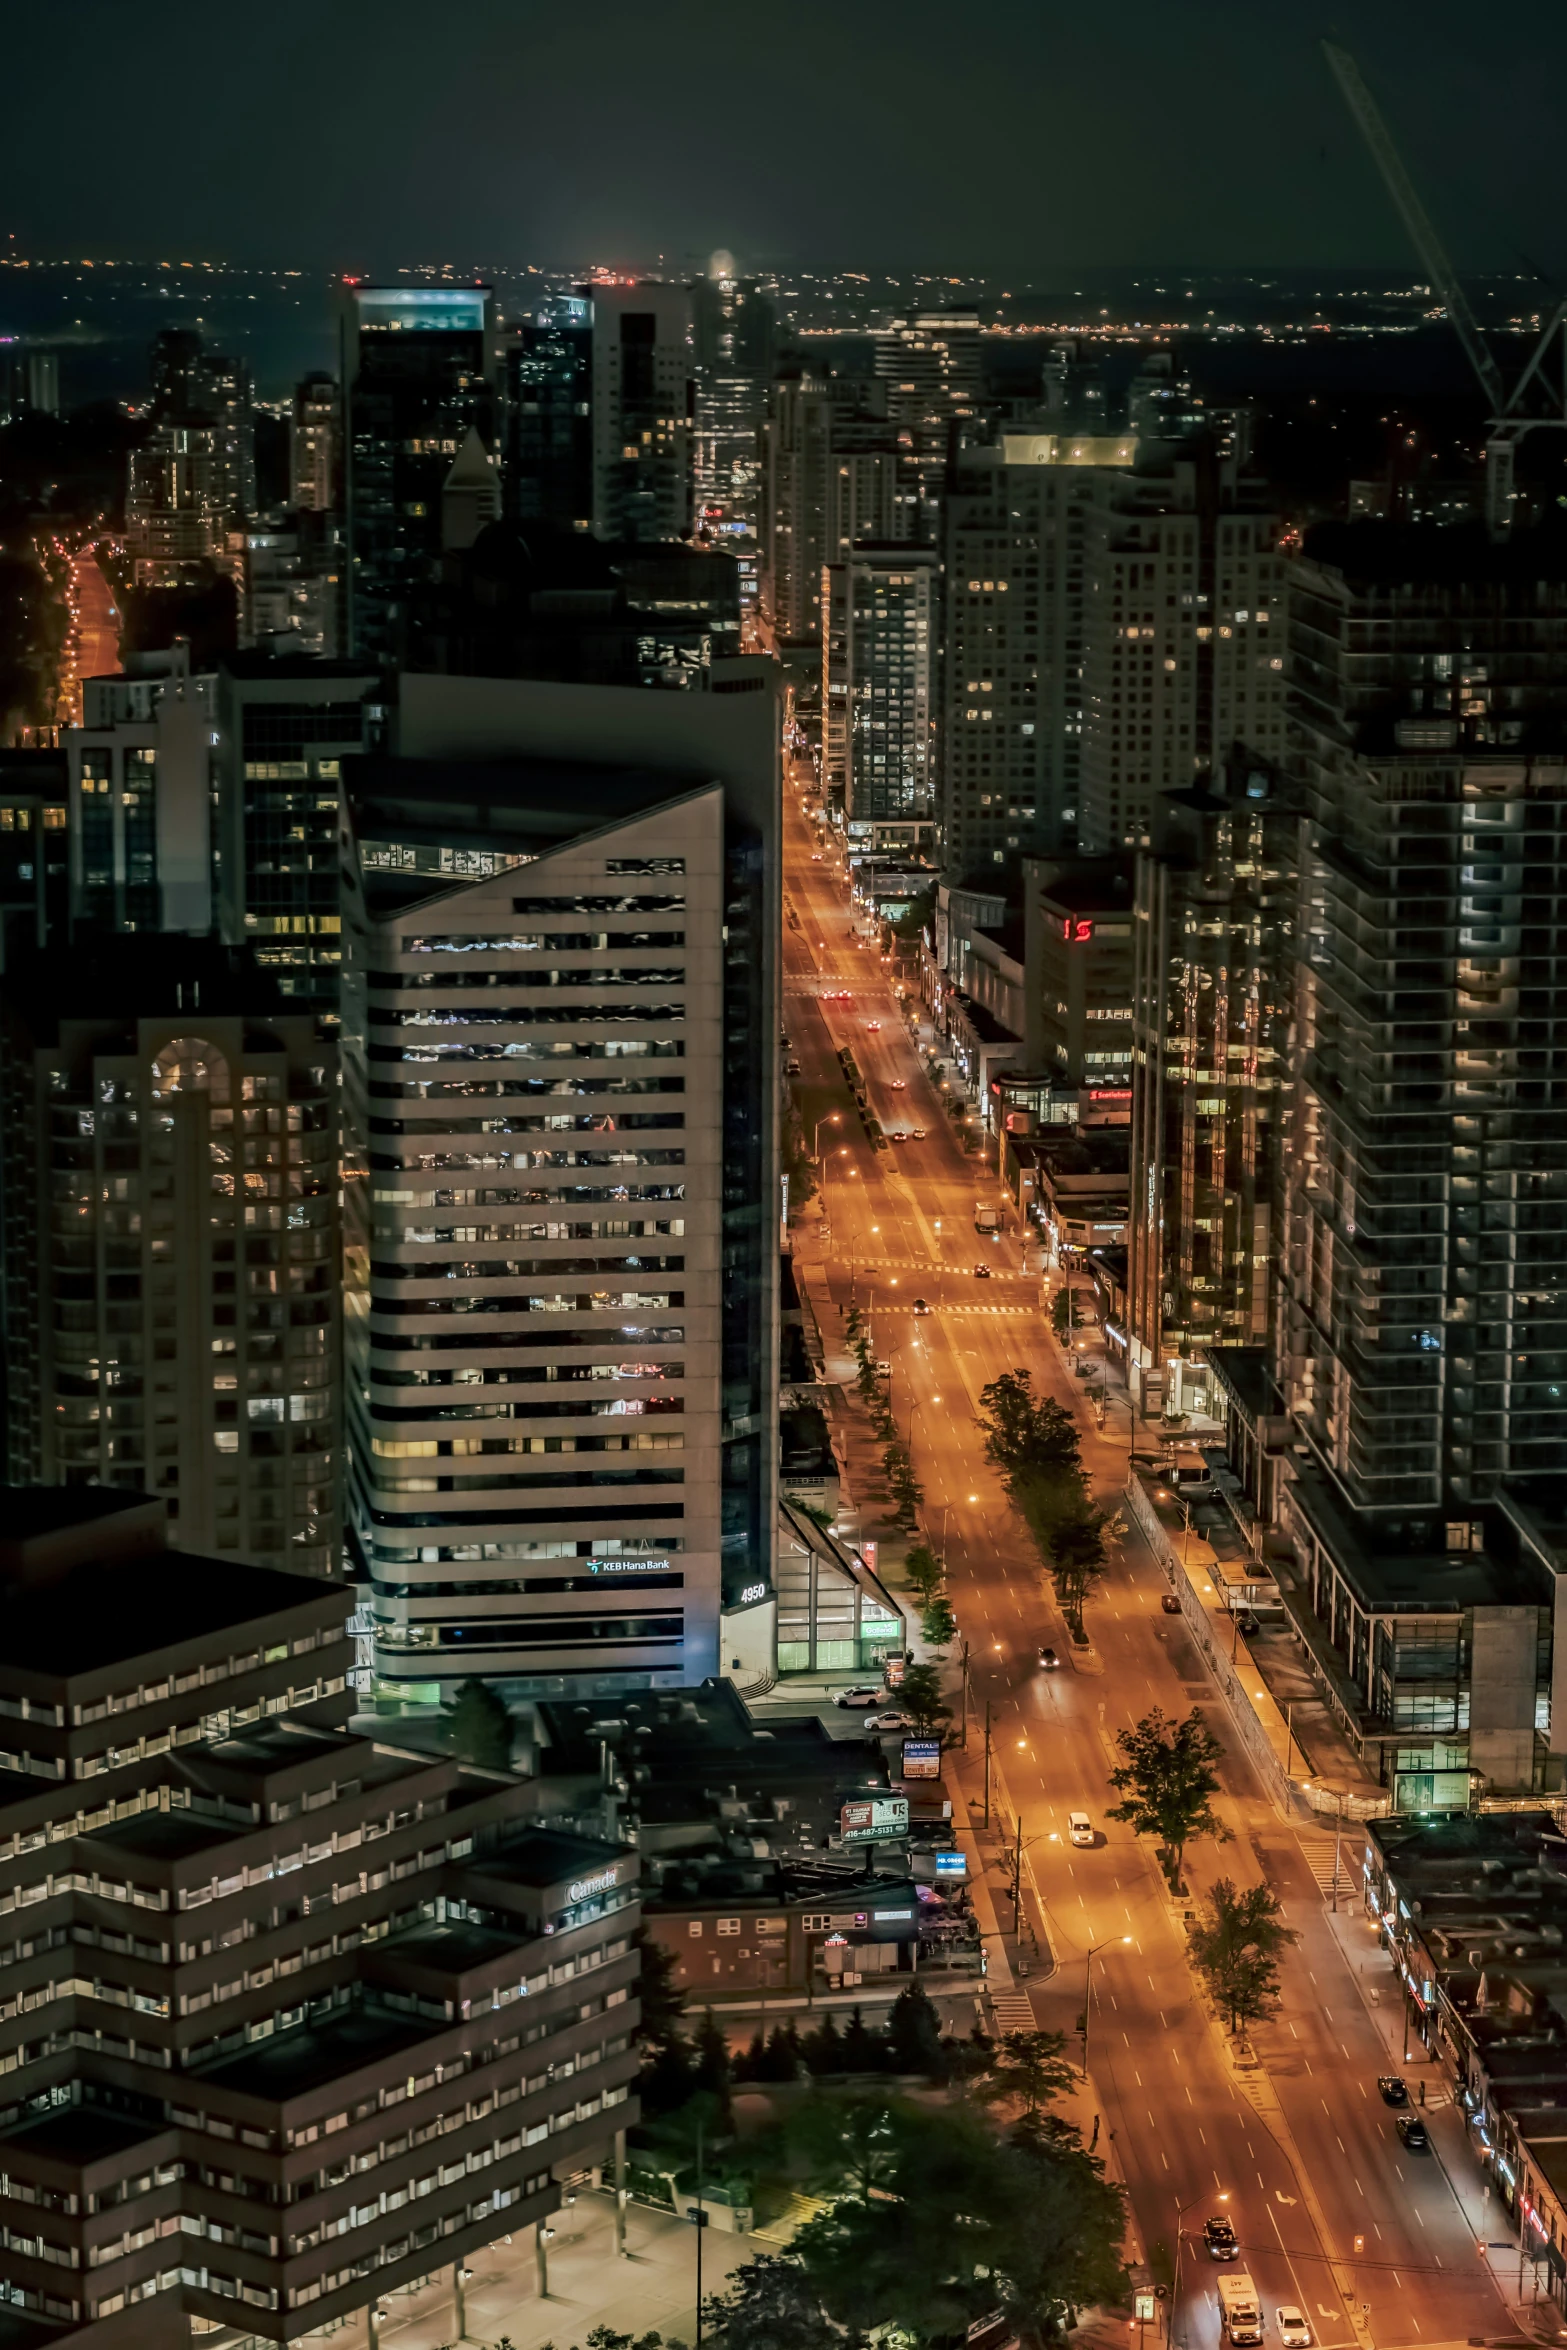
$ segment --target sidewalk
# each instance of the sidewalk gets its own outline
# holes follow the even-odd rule
[[[590,2188],[553,2217],[557,2235],[548,2248],[549,2297],[539,2298],[531,2227],[469,2256],[464,2342],[494,2344],[507,2336],[514,2350],[573,2350],[598,2325],[636,2335],[655,2328],[670,2343],[694,2343],[696,2230],[686,2222],[633,2202],[627,2211],[627,2258],[615,2255],[612,2199]],[[382,2350],[448,2350],[458,2339],[450,2264],[430,2283],[383,2296]],[[729,2276],[755,2256],[752,2241],[709,2226],[702,2231],[703,2295],[720,2292]],[[366,2321],[362,2316],[330,2336],[334,2350],[366,2350]]]

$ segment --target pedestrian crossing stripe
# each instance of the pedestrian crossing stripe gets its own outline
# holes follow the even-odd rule
[[[1038,2028],[1031,2002],[1023,1993],[992,1990],[988,1995],[998,2032],[1033,2032]]]
[[[1302,1836],[1298,1839],[1304,1860],[1320,1892],[1325,1899],[1332,1899],[1334,1884],[1334,1843],[1331,1838]],[[1342,1840],[1339,1855],[1337,1884],[1340,1900],[1354,1891],[1360,1879],[1361,1861],[1358,1849],[1347,1834]]]

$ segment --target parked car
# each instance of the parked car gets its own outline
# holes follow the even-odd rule
[[[1203,2236],[1210,2256],[1214,2261],[1226,2261],[1236,2257],[1239,2250],[1234,2225],[1225,2214],[1215,2214],[1204,2222]]]
[[[1406,2150],[1426,2150],[1429,2143],[1426,2126],[1417,2114],[1410,2112],[1397,2114],[1395,2121],[1395,2129]]]
[[[1292,2305],[1279,2305],[1276,2310],[1276,2322],[1281,2350],[1311,2350],[1312,2337],[1309,2325],[1300,2309]]]
[[[1376,2085],[1384,2103],[1390,2107],[1405,2107],[1408,2103],[1407,2085],[1399,2075],[1378,2076]]]
[[[889,1710],[869,1716],[866,1726],[873,1731],[884,1733],[913,1731],[917,1726],[913,1718],[905,1713],[897,1710]]]
[[[838,1692],[834,1701],[837,1708],[856,1710],[879,1705],[884,1695],[883,1689],[874,1685],[857,1685]]]
[[[1059,1664],[1057,1654],[1052,1646],[1044,1646],[1039,1651],[1039,1663],[1042,1668],[1048,1670],[1057,1669]]]
[[[1092,1848],[1096,1842],[1095,1831],[1090,1817],[1086,1812],[1075,1810],[1068,1813],[1069,1838],[1072,1845],[1081,1848]]]
[[[801,1065],[797,1057],[791,1055],[786,1059],[785,1070],[788,1076],[799,1076],[801,1072]]]
[[[874,1376],[881,1380],[891,1380],[893,1366],[890,1361],[885,1359],[877,1359],[874,1364]]]
[[[1160,1606],[1163,1612],[1172,1615],[1178,1615],[1182,1612],[1180,1597],[1173,1591],[1166,1591],[1161,1594]]]

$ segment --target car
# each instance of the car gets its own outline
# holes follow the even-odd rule
[[[1039,1662],[1042,1669],[1051,1670],[1058,1668],[1059,1660],[1053,1646],[1044,1646],[1039,1651]]]
[[[914,1718],[899,1710],[889,1710],[869,1716],[866,1727],[871,1730],[884,1733],[912,1731],[916,1726]]]
[[[786,1075],[793,1077],[801,1075],[801,1065],[797,1057],[791,1055],[786,1059],[785,1070]]]
[[[1279,2305],[1276,2310],[1276,2323],[1281,2350],[1311,2350],[1312,2337],[1308,2322],[1300,2309],[1292,2305]]]
[[[1163,1613],[1177,1615],[1182,1612],[1180,1597],[1173,1591],[1165,1591],[1161,1596],[1160,1604]]]
[[[928,1315],[931,1309],[927,1301],[922,1297],[916,1296],[912,1302],[912,1311],[917,1316]]]
[[[1406,2107],[1408,2103],[1408,2089],[1403,2079],[1397,2075],[1378,2076],[1376,2085],[1384,2103],[1390,2107]]]
[[[880,1357],[874,1364],[874,1374],[877,1379],[884,1380],[891,1380],[893,1369],[891,1361]]]
[[[1415,2113],[1401,2113],[1395,2117],[1395,2131],[1407,2150],[1426,2150],[1429,2142],[1425,2123]]]
[[[811,852],[811,861],[816,862],[820,862],[824,861],[824,856],[823,852]]]
[[[900,1080],[894,1080],[890,1082],[890,1090],[897,1091],[907,1091],[906,1081]]]
[[[974,1277],[982,1279],[989,1279],[993,1277],[992,1269],[988,1264],[978,1263],[973,1267]]]
[[[1210,2256],[1214,2261],[1226,2261],[1237,2257],[1238,2244],[1233,2224],[1225,2214],[1215,2214],[1205,2221],[1203,2230],[1204,2240]]]
[[[908,1129],[894,1129],[889,1132],[888,1139],[891,1143],[900,1144],[906,1143],[912,1138]]]
[[[1081,1848],[1092,1848],[1095,1843],[1095,1833],[1090,1817],[1086,1812],[1074,1810],[1068,1814],[1069,1840],[1073,1846]]]
[[[882,1024],[877,1020],[871,1020],[866,1023],[867,1031],[872,1033],[879,1032]]]
[[[837,1708],[855,1710],[879,1705],[885,1694],[883,1689],[874,1685],[856,1685],[839,1692],[834,1701]]]
[[[921,1141],[927,1138],[928,1130],[920,1127],[916,1127],[910,1130],[911,1139]]]

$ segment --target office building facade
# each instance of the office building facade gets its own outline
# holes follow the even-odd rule
[[[693,526],[696,391],[690,296],[685,286],[646,281],[630,286],[595,283],[591,286],[592,324],[593,529],[600,538],[632,540],[678,539]]]
[[[762,438],[761,599],[764,618],[778,641],[820,642],[823,628],[822,573],[825,564],[842,559],[857,536],[901,540],[919,537],[920,492],[917,455],[912,436],[888,425],[882,388],[860,380],[801,372],[775,381]]]
[[[337,510],[342,502],[342,410],[340,388],[333,377],[318,370],[303,378],[295,388],[290,415],[290,508],[296,513],[325,513]]]
[[[723,1609],[770,1587],[776,1463],[775,1039],[776,1035],[776,743],[766,664],[728,663],[735,691],[673,696],[488,680],[405,678],[395,758],[349,768],[352,894],[344,998],[353,1527],[375,1600],[377,1701],[394,1709],[429,1704],[475,1673],[526,1696],[696,1682],[719,1669]]]
[[[343,390],[347,645],[352,657],[382,662],[399,657],[409,591],[434,566],[442,549],[442,488],[470,428],[488,449],[497,446],[499,418],[492,291],[484,285],[393,288],[349,282],[340,297],[341,379]]]
[[[339,1569],[339,1310],[334,1053],[309,1015],[287,1012],[266,976],[214,944],[185,939],[111,938],[17,958],[3,981],[6,1331],[8,1356],[31,1367],[10,1395],[7,1471],[15,1481],[143,1488],[164,1500],[182,1545],[326,1575]]]
[[[593,302],[586,293],[549,298],[506,338],[502,358],[506,403],[504,493],[507,516],[521,523],[544,523],[556,530],[588,533],[594,528]]]

